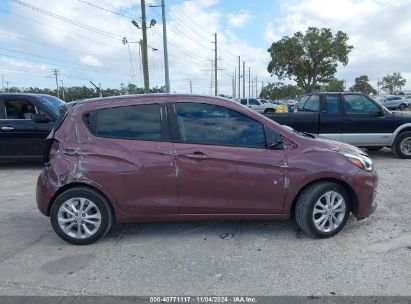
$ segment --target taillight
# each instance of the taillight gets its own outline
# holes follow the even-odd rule
[[[44,163],[47,164],[50,160],[50,153],[54,143],[56,142],[54,138],[49,138],[45,140],[44,153]]]

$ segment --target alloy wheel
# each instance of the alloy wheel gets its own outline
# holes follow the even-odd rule
[[[408,137],[403,139],[400,145],[401,152],[408,156],[411,156],[411,137]]]
[[[344,197],[339,193],[335,191],[328,191],[320,197],[314,206],[313,215],[312,214],[314,224],[317,229],[322,232],[331,232],[339,228],[343,221],[345,216],[346,210],[346,203]]]
[[[75,197],[64,202],[58,210],[58,223],[62,231],[69,236],[78,239],[82,239],[87,238],[95,234],[98,230],[101,224],[101,213],[95,203],[88,199],[80,197]]]

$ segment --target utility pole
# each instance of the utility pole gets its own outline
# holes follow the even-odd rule
[[[235,98],[235,75],[233,71],[232,82],[232,97]]]
[[[248,69],[248,81],[249,79],[248,88],[248,98],[251,98],[250,92],[251,88],[251,81],[250,66]]]
[[[145,0],[141,0],[141,4],[142,24],[142,58],[143,64],[144,84],[144,89],[145,93],[149,93],[150,86],[149,85],[149,73],[148,66],[147,45],[147,28],[146,19],[145,4]]]
[[[2,72],[2,92],[4,92],[4,75]]]
[[[254,79],[252,79],[252,83],[251,90],[252,88],[251,94],[251,98],[255,97],[254,96]]]
[[[241,96],[241,60],[239,55],[238,57],[238,98],[242,97]]]
[[[7,86],[6,92],[8,93],[9,91],[9,81],[5,81]]]
[[[218,60],[217,59],[217,33],[214,34],[215,40],[214,42],[215,46],[215,52],[214,65],[215,81],[215,95],[216,97],[218,93],[217,78],[217,71],[218,73],[217,64]]]
[[[65,96],[64,87],[63,80],[60,80],[61,84],[62,94],[63,99],[65,102]]]
[[[255,87],[256,98],[258,98],[258,84],[257,77],[256,75],[255,81],[256,89]]]
[[[168,56],[167,41],[167,28],[166,23],[165,4],[165,0],[161,0],[162,13],[163,33],[163,41],[164,55],[165,73],[165,77],[166,93],[170,93],[170,89],[169,72]]]
[[[190,79],[190,92],[192,95],[192,81]]]
[[[243,61],[243,98],[245,98],[245,61]]]
[[[58,81],[59,69],[54,69],[56,68],[52,69],[52,71],[55,76],[57,90],[56,91],[57,98],[59,98],[59,86]]]
[[[234,98],[238,97],[236,95],[237,92],[236,87],[237,77],[236,73],[236,69],[235,67],[234,74],[234,92],[233,96]]]

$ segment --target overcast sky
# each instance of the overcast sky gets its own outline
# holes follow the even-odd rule
[[[246,70],[250,65],[252,78],[258,77],[258,84],[279,81],[276,77],[271,77],[266,69],[269,61],[268,47],[283,36],[306,30],[310,26],[331,28],[335,32],[341,30],[347,33],[354,48],[349,57],[348,66],[339,66],[336,78],[345,80],[349,87],[359,75],[368,75],[375,88],[378,79],[390,73],[400,72],[407,81],[405,89],[411,89],[411,17],[411,1],[354,0],[289,0],[285,1],[267,0],[166,0],[167,22],[168,30],[171,91],[189,93],[192,80],[193,93],[210,94],[211,66],[214,53],[213,34],[218,32],[219,93],[232,95],[232,75],[238,63],[238,55],[246,62]],[[103,87],[119,88],[121,83],[134,83],[139,86],[143,85],[138,43],[132,43],[141,40],[141,31],[131,24],[131,18],[140,23],[140,0],[0,0],[0,71],[10,86],[28,87],[33,86],[55,88],[55,80],[50,70],[58,67],[63,85],[90,85],[89,81],[101,83]],[[163,86],[164,80],[161,9],[150,5],[158,5],[160,0],[147,0],[147,19],[157,19],[157,24],[148,30],[150,86]],[[129,44],[123,45],[122,37],[127,37]]]

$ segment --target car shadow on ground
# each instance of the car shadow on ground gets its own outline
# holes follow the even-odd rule
[[[366,150],[366,151],[370,156],[372,158],[386,158],[397,159],[392,152],[391,149],[386,147],[378,151],[370,151]]]

